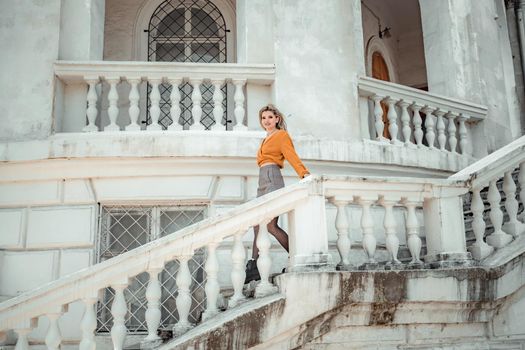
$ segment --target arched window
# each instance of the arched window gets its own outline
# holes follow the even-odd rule
[[[224,18],[219,10],[211,1],[197,0],[166,0],[159,5],[151,16],[148,29],[148,61],[178,62],[217,63],[226,63],[227,51],[226,34],[227,30]],[[179,86],[181,98],[180,102],[181,116],[178,122],[184,129],[188,129],[193,122],[191,115],[191,96],[193,88],[190,84],[186,83]],[[213,111],[213,86],[209,83],[204,83],[200,86],[202,97],[202,108],[203,116],[201,122],[207,130],[214,124]],[[159,122],[165,130],[172,122],[170,115],[170,96],[172,87],[168,84],[162,84],[160,88],[161,98],[160,104],[161,114],[159,118]],[[228,126],[226,97],[223,101],[224,115],[221,123]],[[226,85],[223,85],[222,90],[223,96],[227,95]],[[150,119],[148,114],[146,123],[150,124]]]

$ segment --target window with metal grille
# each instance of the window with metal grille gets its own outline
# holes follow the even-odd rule
[[[97,255],[100,262],[126,252],[158,238],[165,236],[204,219],[206,215],[206,207],[199,206],[154,207],[150,206],[101,206],[99,229],[100,234]],[[149,279],[149,275],[145,272],[133,278],[125,292],[125,296],[128,308],[128,312],[126,316],[126,326],[130,332],[147,332],[145,313],[147,309],[146,290]],[[162,291],[161,302],[161,329],[170,330],[178,320],[178,315],[175,304],[177,289],[175,280],[179,265],[177,261],[171,261],[166,264],[164,269],[159,276]],[[192,302],[189,318],[190,322],[196,323],[205,307],[205,275],[204,271],[205,253],[203,249],[195,253],[189,264],[192,280],[191,290]],[[104,292],[104,297],[98,305],[97,316],[97,332],[101,333],[110,331],[113,324],[111,313],[111,307],[114,296],[114,290],[108,287]]]
[[[226,26],[222,14],[212,2],[201,0],[166,0],[157,7],[150,20],[148,31],[148,61],[179,62],[226,63]],[[184,129],[188,129],[194,122],[201,123],[206,129],[210,129],[215,123],[213,116],[213,84],[206,82],[200,85],[202,97],[202,116],[200,121],[193,121],[191,114],[191,95],[194,88],[188,83],[184,83],[179,86],[181,115],[178,122]],[[159,122],[165,130],[173,121],[170,115],[171,102],[170,97],[172,86],[168,84],[160,84],[159,89],[161,96]],[[224,113],[221,123],[228,128],[226,97],[222,101]],[[223,96],[227,96],[226,83],[221,88]],[[149,107],[150,103],[148,99],[148,111],[146,123],[150,125]],[[148,84],[148,97],[151,89]]]

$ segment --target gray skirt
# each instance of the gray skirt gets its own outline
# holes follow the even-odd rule
[[[284,187],[284,182],[279,166],[275,164],[272,164],[260,167],[259,175],[259,179],[257,193],[257,198],[263,195]]]

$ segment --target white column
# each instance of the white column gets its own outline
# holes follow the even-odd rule
[[[344,269],[349,267],[350,265],[349,255],[351,247],[351,241],[349,237],[349,223],[346,211],[346,206],[348,203],[348,201],[337,200],[333,200],[333,204],[337,207],[337,211],[335,223],[336,229],[338,234],[337,245],[338,250],[340,255],[340,262],[337,267],[340,269]]]
[[[397,136],[398,131],[397,120],[397,113],[395,108],[395,104],[396,100],[390,97],[387,97],[385,101],[387,103],[388,107],[387,118],[389,123],[388,130],[390,134],[391,142],[393,143],[397,143],[399,142]]]
[[[82,333],[82,337],[79,346],[79,350],[96,350],[95,335],[94,333],[96,328],[97,323],[96,316],[96,305],[98,298],[94,297],[83,298],[83,301],[85,308],[83,316],[80,325]]]
[[[217,242],[212,242],[208,244],[208,253],[205,265],[206,279],[207,279],[205,287],[206,299],[206,309],[203,315],[202,319],[206,320],[214,316],[218,313],[217,303],[218,295],[219,297],[220,287],[218,281],[218,276],[219,266],[216,254]]]
[[[32,330],[32,328],[15,328],[14,331],[16,333],[18,337],[17,342],[15,348],[15,350],[29,350],[29,345],[28,341],[27,336]]]
[[[520,167],[519,176],[518,174],[518,179],[520,186],[520,200],[523,207],[525,208],[525,166],[525,162],[522,162],[519,167]],[[521,213],[519,217],[522,222],[525,222],[525,209],[521,212]]]
[[[160,306],[161,292],[161,285],[158,276],[162,270],[164,265],[161,261],[156,263],[152,263],[148,270],[149,280],[145,295],[148,302],[145,317],[148,330],[148,334],[141,342],[141,347],[145,345],[150,348],[157,345],[160,345],[162,342],[161,338],[156,334],[161,321],[161,310]]]
[[[129,98],[130,104],[129,110],[130,124],[126,126],[125,131],[140,131],[140,126],[138,123],[138,118],[140,113],[139,102],[140,98],[138,90],[138,85],[141,81],[140,78],[128,78],[128,82],[130,83],[131,87],[129,94]]]
[[[179,320],[173,329],[174,336],[179,336],[187,332],[193,326],[188,319],[192,300],[190,290],[192,280],[190,271],[188,265],[188,260],[192,257],[189,255],[178,257],[179,265],[179,270],[176,277],[176,283],[178,290],[178,295],[176,299],[176,305],[179,316]]]
[[[160,107],[160,100],[161,98],[159,89],[159,85],[163,79],[159,78],[152,78],[148,80],[151,85],[151,89],[149,98],[150,100],[150,106],[149,115],[151,119],[151,124],[147,126],[147,130],[163,130],[159,122],[160,112],[161,114]]]
[[[426,132],[425,137],[429,148],[434,148],[435,133],[434,130],[434,122],[432,112],[435,109],[426,105],[422,110],[425,115],[426,115],[425,122],[424,126],[425,124]]]
[[[49,320],[49,327],[45,338],[45,342],[47,349],[52,350],[59,350],[62,338],[58,324],[58,320],[62,314],[62,312],[57,312],[55,313],[50,313],[46,315]]]
[[[408,111],[408,109],[409,103],[401,99],[398,103],[401,109],[401,116],[402,128],[403,138],[405,145],[410,145],[411,143],[411,136],[410,117]]]
[[[522,234],[525,230],[525,224],[518,221],[517,214],[519,206],[518,202],[516,199],[516,186],[512,177],[512,170],[505,172],[503,184],[503,189],[506,196],[505,204],[505,208],[509,217],[509,221],[504,224],[502,228],[504,231],[516,237]]]
[[[274,285],[269,282],[269,278],[271,267],[272,262],[269,251],[271,246],[271,242],[267,228],[267,224],[269,223],[270,219],[262,221],[259,226],[259,231],[257,237],[256,244],[259,251],[259,256],[257,260],[257,266],[260,274],[261,280],[259,284],[257,285],[255,293],[255,297],[262,297],[271,294],[275,293],[277,289]]]
[[[448,125],[447,129],[448,133],[448,142],[451,153],[452,152],[456,153],[457,141],[456,132],[455,119],[458,115],[452,112],[450,112],[446,114],[446,118],[448,119]]]
[[[119,112],[118,107],[118,98],[117,85],[120,81],[120,78],[115,78],[111,77],[106,79],[110,86],[110,89],[108,95],[109,106],[108,109],[108,115],[110,122],[110,124],[104,127],[104,131],[119,131],[120,129],[116,123]]]
[[[502,231],[502,226],[503,214],[500,208],[500,203],[501,197],[496,185],[496,180],[490,181],[488,196],[488,200],[490,204],[490,218],[492,223],[494,227],[494,231],[491,235],[487,237],[487,243],[496,248],[500,248],[508,244],[512,240],[512,236]]]
[[[113,348],[116,350],[122,350],[125,338],[127,333],[127,329],[125,325],[125,318],[127,311],[127,306],[124,294],[124,290],[127,286],[127,284],[119,284],[110,286],[115,290],[115,294],[111,309],[111,313],[113,318],[113,325],[111,329],[111,337],[113,344]]]
[[[373,199],[359,197],[356,201],[360,204],[362,208],[361,221],[361,225],[363,236],[363,248],[367,255],[368,263],[377,263],[374,257],[376,249],[376,238],[374,237],[373,230],[374,223],[370,211],[370,205],[376,201]]]
[[[476,239],[476,241],[469,249],[474,259],[480,260],[486,257],[495,249],[484,242],[484,237],[486,225],[483,218],[484,206],[480,193],[482,188],[472,188],[472,193],[471,210],[473,214],[472,228]]]
[[[418,147],[422,147],[423,146],[422,142],[423,138],[422,123],[422,119],[420,115],[420,110],[422,106],[415,104],[411,104],[411,108],[413,112],[413,116],[412,120],[414,125],[414,135],[415,141]]]
[[[377,95],[373,95],[371,98],[374,104],[374,107],[373,112],[374,112],[376,136],[377,140],[386,140],[383,136],[384,129],[383,114],[383,110],[381,105],[381,101],[385,97]]]
[[[87,78],[85,79],[89,86],[87,97],[87,108],[86,115],[88,120],[88,124],[83,129],[84,132],[94,132],[98,131],[98,127],[95,124],[96,119],[98,112],[96,105],[97,105],[98,95],[97,96],[96,86],[99,81],[99,77],[95,78]]]
[[[183,126],[179,124],[180,114],[181,116],[180,100],[181,96],[180,95],[179,86],[182,82],[182,78],[175,78],[171,79],[167,79],[172,88],[170,95],[171,108],[170,109],[170,116],[172,120],[172,124],[168,125],[168,130],[183,130]]]
[[[238,305],[238,303],[244,300],[245,298],[242,292],[243,290],[243,286],[246,275],[244,265],[246,254],[242,239],[244,231],[240,231],[235,234],[234,244],[231,257],[232,257],[232,266],[231,277],[234,293],[230,299],[228,305],[230,309]]]
[[[224,112],[223,105],[224,96],[222,92],[221,87],[224,83],[223,79],[219,80],[213,80],[211,81],[214,87],[213,98],[214,103],[213,112],[215,123],[212,127],[212,130],[220,131],[225,130],[225,126],[221,124]]]
[[[467,152],[467,142],[468,144],[467,137],[467,130],[465,124],[465,122],[468,118],[469,117],[462,114],[461,113],[458,119],[459,121],[459,131],[458,129],[459,137],[459,146],[461,154],[466,154]]]
[[[244,125],[245,117],[245,111],[244,104],[245,100],[244,91],[244,86],[246,83],[246,79],[233,79],[232,82],[235,86],[234,100],[235,104],[234,114],[235,118],[235,123],[234,130],[247,130],[247,126]]]
[[[440,110],[441,109],[437,109],[434,113],[436,115],[437,119],[436,127],[437,131],[437,137],[439,148],[441,151],[445,151],[445,148],[447,139],[445,133],[445,124],[443,118],[445,114],[445,112]]]
[[[399,240],[396,233],[396,223],[395,218],[393,212],[393,206],[398,202],[397,200],[381,198],[380,204],[384,207],[385,211],[384,222],[384,226],[386,237],[385,241],[387,249],[390,255],[390,264],[401,264],[397,257],[399,248]]]
[[[419,225],[416,214],[416,207],[418,204],[417,202],[408,200],[404,200],[403,203],[407,209],[407,218],[406,222],[407,236],[407,243],[412,259],[410,264],[422,264],[420,257],[421,248],[422,244],[421,239],[419,236]]]
[[[202,97],[200,89],[200,85],[201,85],[204,79],[190,79],[189,83],[192,85],[193,89],[191,96],[192,102],[192,107],[191,111],[192,111],[193,124],[190,126],[190,130],[205,130],[204,126],[201,122],[202,113],[202,109],[201,105]]]

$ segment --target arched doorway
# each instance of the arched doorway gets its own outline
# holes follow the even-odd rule
[[[148,28],[148,61],[210,63],[224,63],[227,59],[226,24],[221,12],[211,1],[197,0],[164,0],[155,10],[151,16]],[[184,129],[188,129],[195,122],[200,122],[206,129],[210,129],[215,122],[213,116],[213,86],[209,83],[204,83],[200,86],[202,98],[202,120],[193,122],[191,114],[191,96],[193,88],[190,84],[185,83],[179,86],[181,115],[178,121],[172,121],[170,114],[170,96],[172,87],[168,84],[163,84],[159,87],[161,95],[159,122],[165,130],[173,122],[178,122]],[[223,101],[223,113],[222,125],[228,126],[226,97]],[[227,96],[226,85],[222,85],[222,95]],[[145,123],[150,123],[149,114]]]

